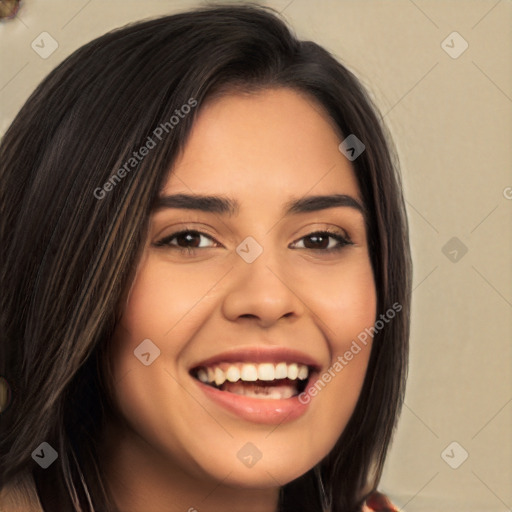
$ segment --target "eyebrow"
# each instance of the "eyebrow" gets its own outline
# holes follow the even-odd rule
[[[169,208],[194,210],[231,216],[239,213],[240,209],[240,203],[236,200],[221,196],[211,195],[182,194],[159,196],[156,200],[152,208],[153,212]],[[365,210],[362,204],[352,196],[343,194],[335,194],[331,195],[326,195],[308,196],[290,200],[284,206],[284,216],[319,211],[335,207],[348,207],[356,210],[365,215]]]

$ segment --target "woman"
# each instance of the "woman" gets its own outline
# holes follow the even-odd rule
[[[1,504],[5,510],[159,511],[164,510],[330,511],[393,510],[391,503],[375,491],[403,398],[409,329],[411,269],[407,226],[397,166],[373,105],[355,77],[316,43],[298,41],[271,10],[249,5],[209,7],[127,26],[103,36],[77,50],[42,82],[6,132],[1,148],[3,233],[1,374],[11,389],[11,402],[1,415],[2,434],[0,444]]]

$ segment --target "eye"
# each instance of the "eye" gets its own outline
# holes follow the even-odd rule
[[[204,249],[214,246],[206,246],[201,244],[201,239],[213,241],[214,243],[218,243],[214,238],[204,233],[194,230],[182,230],[165,237],[154,244],[157,247],[162,247],[167,246],[185,253],[193,254],[195,249]]]
[[[334,231],[323,230],[311,233],[301,238],[298,242],[302,242],[303,247],[298,247],[310,250],[317,250],[328,253],[338,251],[349,245],[354,245],[345,235],[340,232]],[[295,241],[292,245],[298,244]]]
[[[188,229],[173,233],[154,243],[154,247],[168,247],[188,255],[195,255],[195,249],[206,249],[222,245],[211,236],[199,231]],[[329,253],[341,250],[345,246],[354,244],[350,240],[344,233],[336,231],[323,230],[310,233],[290,245],[295,248],[318,251]],[[213,245],[201,244],[204,240],[213,242]],[[302,247],[297,247],[297,244],[302,244]]]

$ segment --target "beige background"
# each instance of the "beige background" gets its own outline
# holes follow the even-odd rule
[[[406,403],[380,487],[406,512],[500,512],[512,509],[512,379],[511,350],[512,328],[512,141],[512,4],[511,0],[467,1],[399,0],[377,1],[336,1],[278,0],[263,2],[281,11],[300,37],[312,39],[328,48],[357,75],[370,90],[394,135],[402,163],[415,263],[410,371]],[[0,130],[2,134],[37,83],[75,48],[110,29],[134,20],[182,10],[199,3],[188,1],[87,0],[73,1],[26,0],[17,18],[0,24]],[[457,58],[450,57],[440,44],[455,30],[470,46]],[[46,31],[58,42],[58,49],[44,60],[30,46]],[[462,40],[451,37],[446,42],[454,53],[461,49]],[[456,469],[452,469],[442,457],[454,464],[460,461],[465,449],[470,456]],[[443,248],[452,237],[457,237],[456,245]],[[445,450],[454,440],[460,445]],[[462,256],[461,244],[468,248]]]

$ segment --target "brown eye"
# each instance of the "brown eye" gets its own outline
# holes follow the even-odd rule
[[[177,245],[181,247],[185,245],[193,247],[200,247],[200,241],[201,235],[197,233],[193,232],[186,232],[175,235]]]
[[[307,249],[328,249],[330,242],[330,238],[334,238],[324,234],[312,234],[304,238],[305,242],[304,244]]]
[[[300,239],[303,243],[303,247],[298,247],[310,250],[319,250],[324,252],[328,252],[340,250],[347,245],[352,245],[353,243],[344,236],[340,234],[327,231],[319,231],[317,232],[311,233]],[[334,239],[334,243],[330,241]]]
[[[162,247],[166,246],[187,252],[191,252],[195,249],[209,248],[214,246],[201,246],[201,238],[216,242],[211,236],[201,232],[193,230],[182,230],[182,231],[174,233],[165,237],[154,244],[157,247]]]

